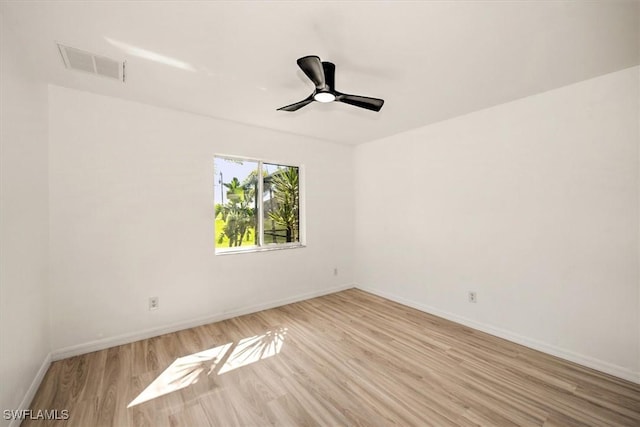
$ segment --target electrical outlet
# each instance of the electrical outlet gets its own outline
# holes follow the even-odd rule
[[[338,276],[338,268],[336,268],[338,267],[334,268],[333,273],[334,276]]]
[[[477,297],[476,292],[470,291],[468,294],[468,298],[469,302],[473,303],[477,303]]]
[[[157,297],[150,297],[149,300],[149,310],[155,310],[159,308],[159,298]]]

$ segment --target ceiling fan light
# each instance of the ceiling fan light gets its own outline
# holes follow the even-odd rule
[[[327,103],[335,101],[336,97],[332,93],[328,92],[319,92],[314,95],[314,100],[323,103]]]

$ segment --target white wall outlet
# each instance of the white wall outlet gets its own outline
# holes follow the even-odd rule
[[[477,297],[476,292],[472,291],[471,290],[468,294],[468,298],[469,302],[473,303],[477,303]]]
[[[149,310],[155,310],[159,308],[159,298],[157,297],[150,297],[148,302]]]

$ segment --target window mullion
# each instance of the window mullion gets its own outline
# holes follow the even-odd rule
[[[263,227],[264,225],[263,196],[264,179],[263,174],[263,162],[259,160],[258,165],[258,179],[257,192],[256,196],[258,203],[257,202],[258,210],[257,214],[258,220],[257,222],[258,244],[260,247],[264,246],[264,238]]]

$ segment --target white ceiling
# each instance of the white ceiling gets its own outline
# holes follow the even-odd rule
[[[639,17],[637,1],[468,1],[408,2],[392,1],[290,2],[86,1],[2,2],[3,21],[16,35],[39,76],[53,84],[347,144],[362,143],[639,64]],[[310,105],[293,113],[275,110],[310,95],[314,87],[298,68],[295,59],[312,53],[336,64],[336,84],[338,91],[386,99],[382,111],[377,113],[338,103]],[[127,78],[124,84],[104,78],[65,69],[55,41],[127,62]]]

